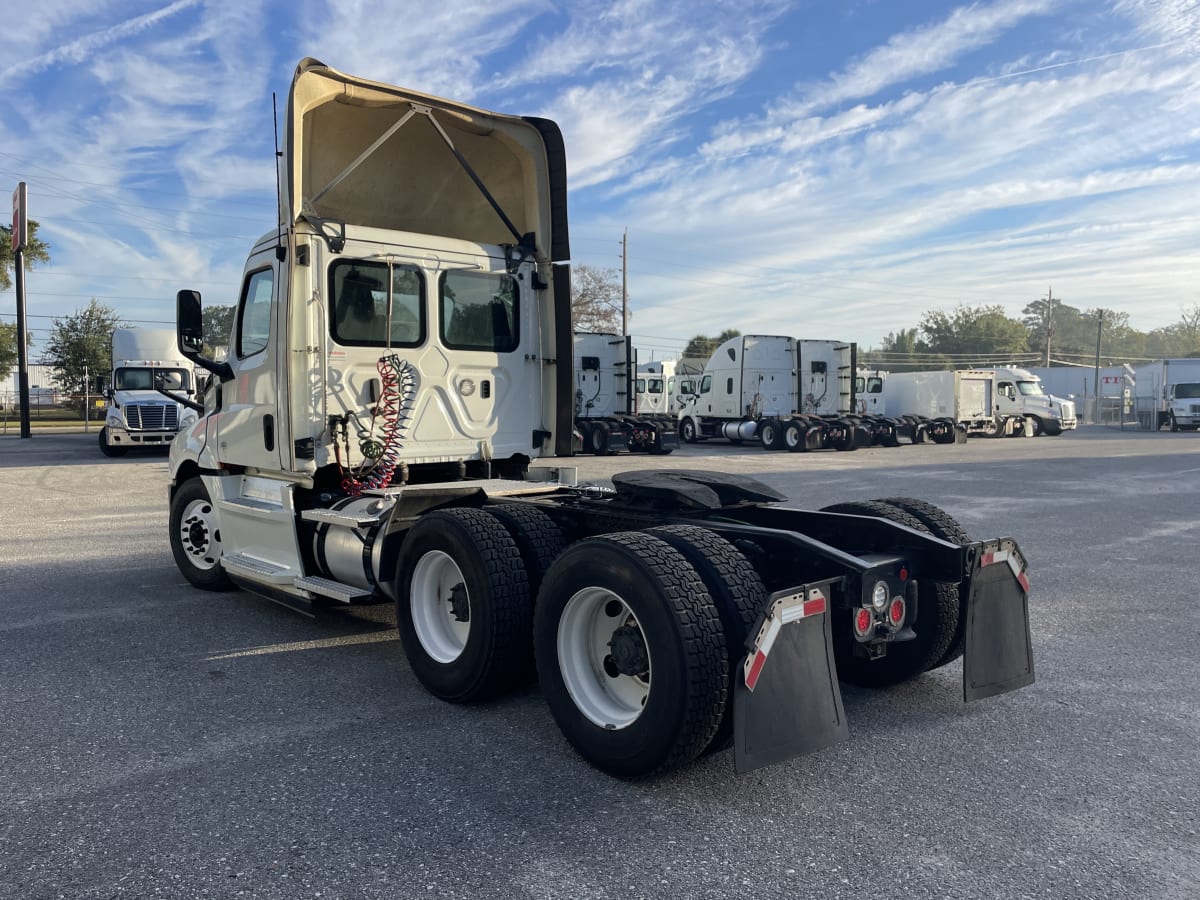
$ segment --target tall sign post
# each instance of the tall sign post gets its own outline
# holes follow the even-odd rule
[[[20,182],[13,195],[12,246],[14,259],[18,364],[18,380],[20,415],[20,434],[23,439],[31,437],[29,398],[29,380],[27,350],[26,302],[24,282],[24,249],[28,240],[27,188],[25,182]]]

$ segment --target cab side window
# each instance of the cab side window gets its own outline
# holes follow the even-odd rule
[[[273,271],[269,267],[251,273],[247,276],[240,301],[238,313],[237,354],[239,358],[245,358],[261,352],[266,348],[270,333],[273,287]]]
[[[443,275],[441,283],[441,338],[445,346],[454,349],[488,351],[500,353],[513,352],[519,347],[520,293],[516,279],[512,275],[461,271],[449,271]]]

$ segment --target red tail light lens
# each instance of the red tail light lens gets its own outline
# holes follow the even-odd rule
[[[904,620],[906,611],[905,603],[903,599],[899,597],[895,597],[891,602],[888,612],[889,623],[894,627],[900,626]]]
[[[863,638],[870,633],[872,626],[872,616],[871,611],[865,608],[861,608],[856,611],[854,619],[854,628],[857,635]]]

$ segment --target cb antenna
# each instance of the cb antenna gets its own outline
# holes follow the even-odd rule
[[[280,171],[280,158],[278,121],[277,110],[277,95],[273,90],[272,97],[276,180],[277,204],[277,209],[281,214],[282,206]],[[280,262],[284,259],[286,252],[280,233],[277,228],[277,240],[276,257]]]

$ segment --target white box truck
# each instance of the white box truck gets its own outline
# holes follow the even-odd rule
[[[558,127],[550,120],[504,115],[344,74],[308,58],[296,70],[287,106],[279,224],[255,244],[246,262],[229,359],[205,358],[201,297],[188,289],[177,295],[178,338],[189,359],[213,373],[201,420],[171,444],[168,535],[176,565],[193,586],[211,591],[241,587],[294,607],[394,602],[399,643],[418,683],[449,703],[479,702],[519,688],[534,678],[566,740],[592,765],[620,777],[642,777],[673,769],[732,744],[738,772],[768,765],[848,737],[838,679],[876,687],[904,682],[962,657],[964,700],[980,700],[1033,682],[1025,556],[1012,538],[976,540],[942,510],[910,497],[856,502],[815,511],[792,508],[770,487],[747,477],[696,470],[631,471],[612,475],[611,485],[574,485],[569,471],[528,465],[533,458],[569,454],[574,421],[565,149]]]
[[[1156,430],[1167,428],[1174,432],[1185,430],[1200,430],[1200,359],[1193,358],[1162,359],[1135,369],[1134,402],[1140,427]]]
[[[1039,376],[1023,368],[1009,367],[986,367],[980,370],[994,372],[996,382],[995,397],[997,412],[1003,416],[1020,416],[1028,420],[1035,435],[1057,435],[1077,428],[1076,406],[1073,400],[1047,393]]]
[[[991,436],[1033,436],[1039,434],[1056,435],[1077,425],[1073,401],[1045,395],[1036,376],[1023,369],[999,367],[973,369],[888,373],[882,380],[883,407],[889,416],[913,415],[951,419],[969,434]]]
[[[188,398],[195,394],[193,366],[179,351],[175,330],[151,328],[116,328],[111,337],[112,366],[110,375],[97,377],[97,388],[107,398],[108,406],[104,424],[98,434],[99,448],[105,456],[116,457],[138,448],[164,448],[171,443],[178,432],[196,422],[199,413],[193,408],[189,408]]]

